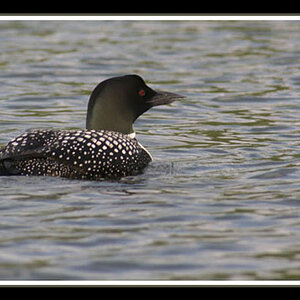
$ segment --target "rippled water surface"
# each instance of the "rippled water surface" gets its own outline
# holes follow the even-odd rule
[[[109,77],[130,73],[140,74],[152,87],[182,94],[187,97],[168,106],[154,108],[137,120],[135,127],[139,141],[151,151],[154,160],[142,175],[112,182],[108,181],[95,182],[46,177],[0,177],[0,279],[7,279],[142,280],[216,280],[300,279],[300,88],[300,23],[295,21],[206,21],[10,21],[0,21],[0,146],[27,129],[48,127],[68,129],[83,128],[89,94],[96,84]]]

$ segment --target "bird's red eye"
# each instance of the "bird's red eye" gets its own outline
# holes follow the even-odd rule
[[[138,91],[140,92],[138,92],[140,96],[144,96],[145,95],[145,91],[142,89],[140,90]]]

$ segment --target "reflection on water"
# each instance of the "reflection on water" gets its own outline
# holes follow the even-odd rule
[[[260,279],[300,279],[299,244],[300,224],[299,117],[300,22],[266,21],[251,22],[233,21],[216,22],[194,21],[134,21],[12,22],[0,21],[0,145],[26,129],[47,127],[71,129],[84,127],[88,95],[98,82],[112,76],[138,72],[152,87],[181,93],[187,97],[168,106],[154,108],[138,120],[135,125],[139,140],[151,151],[154,161],[142,175],[115,181],[88,182],[56,178],[22,177],[0,177],[0,279],[88,279],[93,280],[114,279],[190,279],[194,280],[225,279],[253,280]]]

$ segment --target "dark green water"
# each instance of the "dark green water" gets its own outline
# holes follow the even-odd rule
[[[135,72],[143,77],[151,87],[184,94],[186,98],[169,106],[152,109],[135,123],[138,140],[151,151],[154,161],[141,176],[124,178],[118,182],[106,182],[78,181],[58,178],[24,177],[0,177],[0,279],[42,279],[115,280],[122,279],[155,280],[160,279],[177,280],[231,280],[300,279],[300,42],[300,23],[295,21],[226,21],[222,22],[188,21],[40,21],[0,21],[0,146],[29,128],[84,128],[88,96],[97,83],[109,77]]]

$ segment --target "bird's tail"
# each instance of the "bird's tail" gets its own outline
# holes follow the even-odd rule
[[[8,166],[11,164],[9,163],[5,160],[1,160],[0,158],[0,176],[5,176],[14,175],[14,174],[10,168]]]
[[[4,161],[2,160],[0,160],[0,176],[5,176],[10,175],[8,170],[5,168]]]

